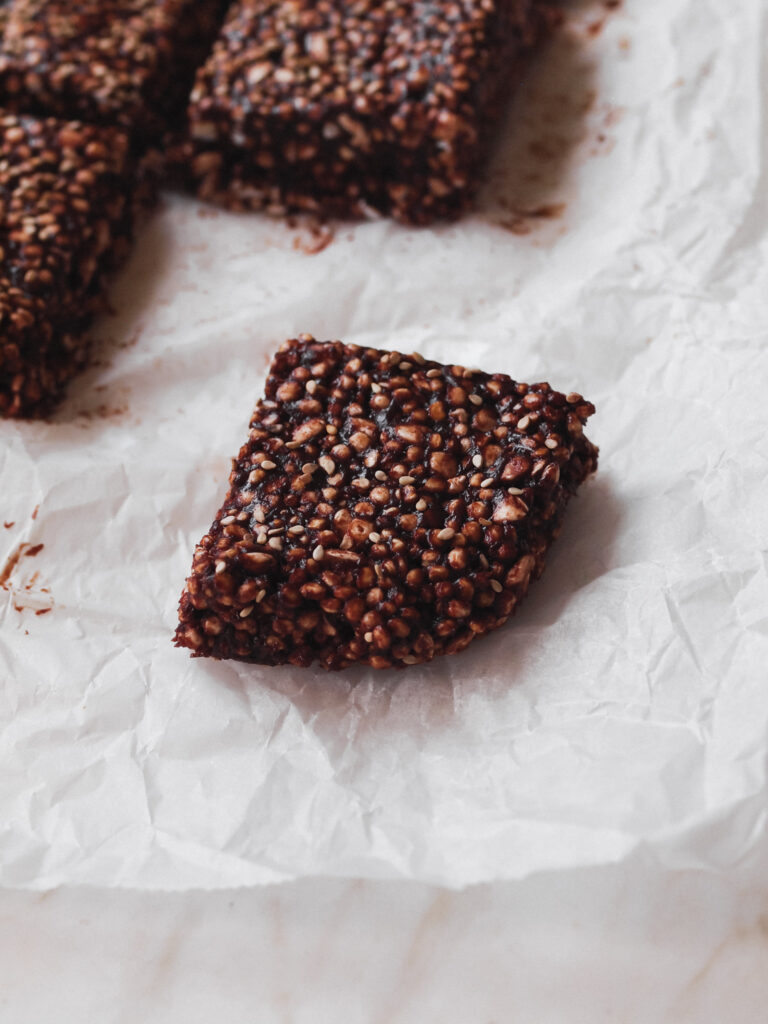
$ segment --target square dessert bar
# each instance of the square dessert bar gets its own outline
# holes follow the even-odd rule
[[[0,115],[0,391],[0,416],[31,416],[44,414],[61,395],[64,384],[86,359],[86,342],[82,334],[101,298],[105,275],[126,255],[132,231],[134,201],[142,191],[135,185],[127,135],[118,130],[56,120]]]
[[[234,463],[228,493],[214,523],[197,547],[181,603],[176,642],[196,654],[273,665],[287,663],[342,669],[359,662],[375,668],[404,667],[457,651],[507,620],[543,569],[546,552],[560,529],[567,502],[597,465],[597,450],[584,436],[583,425],[595,408],[578,394],[561,395],[545,383],[528,386],[503,375],[438,364],[421,357],[315,340],[305,335],[284,345],[273,360],[263,400],[256,406],[247,440]]]
[[[223,0],[7,0],[0,51],[0,105],[13,111],[80,119],[90,122],[119,125],[141,136],[154,134],[163,128],[165,119],[175,111],[182,113],[197,65],[203,61],[220,24]]]
[[[358,216],[382,213],[417,224],[459,214],[469,201],[477,180],[491,126],[545,20],[535,0],[239,0],[230,9],[210,58],[198,72],[189,110],[193,176],[200,196],[239,209],[265,209],[274,213],[302,210]]]

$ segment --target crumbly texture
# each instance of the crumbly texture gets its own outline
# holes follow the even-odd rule
[[[430,362],[421,357],[315,340],[307,334],[284,344],[272,363],[264,397],[255,410],[248,439],[233,464],[229,493],[213,525],[197,547],[181,603],[176,643],[202,655],[275,665],[285,663],[341,669],[357,663],[377,668],[403,667],[462,650],[477,637],[505,623],[543,568],[546,551],[558,532],[568,500],[597,465],[597,449],[583,436],[583,424],[595,408],[579,395],[554,392],[548,384],[522,385],[509,377]]]
[[[406,222],[423,223],[460,214],[476,186],[490,128],[546,18],[540,3],[527,0],[241,0],[232,6],[210,58],[198,72],[189,110],[191,173],[200,196],[239,209],[263,209],[276,214],[299,210],[357,216],[386,213]]]
[[[7,0],[0,50],[0,98],[5,109],[118,125],[142,137],[161,131],[169,117],[182,112],[197,67],[205,58],[219,26],[223,9],[223,0]]]
[[[81,123],[7,115],[0,117],[0,411],[0,416],[37,416],[45,414],[61,396],[66,382],[85,361],[87,344],[83,333],[102,296],[106,275],[121,262],[129,246],[136,203],[141,193],[135,182],[127,135],[119,130],[87,126]]]

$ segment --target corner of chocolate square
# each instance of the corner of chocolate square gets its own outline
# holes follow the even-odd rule
[[[420,357],[301,337],[287,342],[274,357],[263,398],[256,406],[247,440],[234,463],[228,495],[209,531],[198,544],[181,602],[175,641],[195,654],[267,664],[319,665],[333,671],[359,663],[379,669],[409,666],[462,650],[475,639],[505,623],[544,568],[545,555],[560,528],[568,501],[597,465],[597,449],[584,437],[583,426],[595,408],[578,394],[560,394],[545,383],[525,385],[505,376],[436,363]]]

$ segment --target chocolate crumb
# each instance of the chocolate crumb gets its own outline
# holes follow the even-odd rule
[[[315,255],[325,250],[333,241],[335,237],[335,233],[333,229],[326,225],[313,225],[309,227],[310,236],[310,240],[307,240],[301,236],[296,236],[293,241],[293,248],[308,255]]]
[[[7,585],[13,573],[22,557],[36,557],[44,547],[43,543],[33,546],[23,541],[13,550],[0,571],[0,588],[8,589]]]
[[[181,115],[197,67],[205,58],[223,16],[224,0],[5,0],[5,26],[0,44],[0,91],[6,111],[80,119],[90,123],[120,126],[141,140],[153,139]]]

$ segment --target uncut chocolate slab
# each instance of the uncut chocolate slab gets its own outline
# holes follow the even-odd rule
[[[578,394],[561,395],[545,383],[528,386],[508,377],[425,361],[422,357],[315,340],[306,334],[285,344],[273,359],[264,399],[256,406],[247,440],[234,463],[228,494],[211,528],[198,545],[181,602],[176,642],[195,654],[275,665],[285,663],[342,669],[356,663],[382,668],[409,666],[464,649],[473,639],[505,623],[543,569],[545,554],[559,530],[568,500],[597,465],[597,449],[583,436],[583,425],[595,408]]]
[[[127,135],[118,130],[56,120],[0,115],[0,385],[0,416],[35,416],[45,414],[61,396],[66,382],[86,360],[87,346],[84,332],[102,297],[105,278],[126,255],[131,237],[135,203],[142,192],[135,183]]]
[[[163,129],[167,118],[183,110],[196,67],[204,60],[221,20],[224,0],[7,0],[0,51],[0,103],[8,109],[120,126],[140,136],[151,135]]]
[[[197,76],[189,110],[193,178],[200,196],[239,209],[264,209],[276,213],[304,210],[359,216],[380,212],[414,224],[457,215],[466,206],[476,186],[490,128],[544,22],[541,5],[532,0],[331,0],[238,0],[230,10],[211,55]]]

